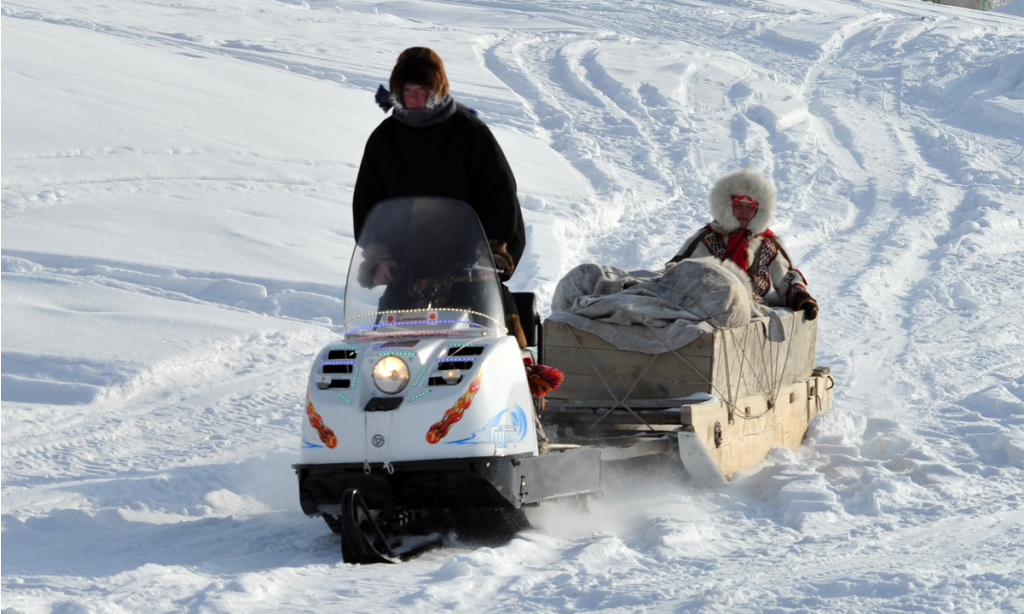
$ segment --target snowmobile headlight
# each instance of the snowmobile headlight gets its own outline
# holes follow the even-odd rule
[[[401,358],[394,356],[386,356],[377,362],[372,373],[372,377],[375,384],[379,390],[387,394],[395,394],[401,392],[406,386],[410,380],[409,370],[406,364]]]

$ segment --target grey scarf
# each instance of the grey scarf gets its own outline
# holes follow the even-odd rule
[[[435,104],[425,109],[413,111],[405,109],[399,105],[395,105],[392,110],[393,118],[411,127],[422,128],[436,125],[452,117],[456,112],[458,106],[450,94],[447,94]]]

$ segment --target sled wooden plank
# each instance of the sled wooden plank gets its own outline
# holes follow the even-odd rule
[[[671,352],[656,355],[622,350],[592,349],[585,349],[581,351],[578,347],[554,346],[545,343],[545,358],[552,356],[557,356],[572,363],[578,363],[590,367],[591,362],[599,365],[607,365],[611,366],[620,365],[624,368],[645,367],[653,357],[657,356],[656,366],[688,369],[680,357]],[[713,357],[710,352],[705,355],[697,355],[677,350],[681,357],[701,371],[705,376],[709,376]]]
[[[550,399],[567,399],[596,398],[613,401],[606,384],[620,400],[628,393],[631,399],[653,399],[682,398],[698,393],[713,393],[710,381],[711,359],[706,357],[689,357],[686,364],[671,353],[657,356],[651,363],[652,355],[643,354],[633,355],[624,352],[602,354],[591,351],[586,355],[578,351],[562,351],[545,347],[545,361],[563,371],[565,378],[561,386],[548,395]]]
[[[607,350],[618,352],[624,351],[599,337],[590,333],[572,328],[566,323],[548,320],[544,321],[544,340],[545,348],[563,347],[578,351],[581,344],[584,349]],[[678,351],[687,355],[712,356],[713,335],[709,333],[701,333],[697,339]]]
[[[664,385],[672,382],[661,383],[645,379],[633,386],[637,373],[627,377],[609,378],[606,373],[603,381],[598,378],[576,373],[566,377],[557,394],[549,393],[550,400],[560,400],[571,401],[585,399],[589,402],[587,407],[608,407],[617,401],[608,392],[605,386],[606,382],[616,394],[619,401],[625,399],[626,405],[631,400],[641,400],[665,398],[677,398],[700,393],[708,393],[710,387],[705,384],[681,381],[670,387]],[[624,396],[632,388],[629,397]]]
[[[657,424],[651,423],[645,424],[634,419],[629,414],[621,415],[616,414],[615,418],[607,418],[594,425],[596,419],[562,422],[558,422],[558,428],[568,427],[583,440],[587,438],[585,433],[596,431],[661,432],[666,433],[673,432],[679,428],[679,424]],[[564,431],[559,431],[558,441],[563,441]],[[626,415],[635,421],[630,422],[622,421]]]
[[[549,396],[546,400],[546,407],[548,411],[577,410],[607,409],[613,405],[606,399],[551,399]],[[678,408],[684,404],[696,402],[691,399],[674,398],[659,398],[627,399],[626,404],[633,409],[672,409],[676,411],[678,417]]]
[[[584,423],[589,425],[600,419],[597,428],[606,428],[605,424],[620,423],[626,423],[632,425],[647,423],[653,425],[657,424],[677,427],[681,425],[681,415],[677,408],[668,410],[631,407],[633,414],[626,410],[616,410],[610,415],[605,415],[609,411],[605,409],[599,410],[570,407],[548,408],[541,413],[541,419],[544,424],[553,423],[560,425],[570,425],[570,423]],[[636,416],[640,416],[642,423]]]
[[[555,364],[552,357],[557,357],[561,362],[558,367],[564,370],[569,369],[574,373],[587,370],[593,373],[593,366],[615,373],[625,374],[633,371],[640,372],[649,364],[648,373],[653,369],[657,372],[665,371],[672,379],[682,378],[693,379],[699,373],[707,377],[711,376],[712,356],[684,356],[686,363],[671,352],[657,355],[619,350],[588,350],[582,351],[578,348],[554,347],[545,345],[545,358],[548,363]],[[679,375],[673,375],[672,371],[678,371]]]

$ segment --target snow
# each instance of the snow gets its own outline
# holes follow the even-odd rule
[[[987,13],[909,0],[680,0],[668,2],[265,0],[5,1],[2,6],[2,566],[2,612],[426,612],[1024,612],[1024,330],[1017,310],[1024,306],[1024,24],[1019,0]],[[338,334],[352,238],[350,198],[365,139],[383,117],[372,98],[400,51],[409,45],[430,45],[444,58],[454,95],[490,124],[517,175],[530,242],[512,289],[537,291],[545,314],[557,280],[577,263],[596,262],[629,269],[658,268],[707,217],[706,193],[723,173],[749,165],[773,178],[781,203],[775,224],[822,306],[816,361],[836,374],[835,408],[814,421],[799,451],[777,449],[759,466],[716,488],[701,488],[655,472],[617,477],[589,514],[548,505],[535,511],[532,527],[507,543],[480,548],[456,541],[402,565],[362,567],[342,564],[337,536],[300,512],[291,464],[297,459],[305,380],[314,352]]]

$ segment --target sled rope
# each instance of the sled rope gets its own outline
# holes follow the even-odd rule
[[[723,395],[717,386],[716,386],[685,358],[674,349],[669,350],[674,354],[687,366],[710,386],[713,391],[721,397],[726,404],[731,419],[731,417],[735,409],[735,402],[727,395]],[[726,373],[727,387],[729,380],[728,361],[726,364]],[[724,347],[722,351],[726,351]]]
[[[791,355],[791,349],[796,321],[794,317],[791,323],[790,328],[785,340],[772,349],[772,344],[766,333],[766,339],[769,346],[767,351],[763,346],[759,348],[761,363],[767,382],[762,380],[752,360],[743,353],[740,364],[745,358],[756,381],[757,386],[768,403],[766,411],[756,415],[748,416],[743,413],[738,414],[745,419],[758,419],[774,410]],[[780,361],[780,356],[782,352],[782,345],[785,345],[786,354],[784,359]],[[747,331],[744,330],[743,347],[746,347],[746,339]],[[735,333],[733,329],[729,330],[735,343]],[[727,381],[729,363],[726,356]]]
[[[790,329],[784,341],[779,343],[773,350],[771,341],[766,341],[770,344],[767,353],[762,345],[761,352],[762,361],[765,365],[765,372],[768,379],[768,385],[764,387],[765,392],[763,392],[768,403],[768,412],[775,407],[789,361],[795,325],[795,317],[791,323]],[[783,343],[786,351],[785,359],[780,360]],[[768,355],[767,362],[765,356],[766,352]]]
[[[744,419],[757,419],[771,411],[774,406],[778,391],[781,387],[781,377],[784,370],[779,373],[778,381],[773,390],[770,384],[766,384],[761,378],[750,357],[747,356],[745,351],[741,351],[739,357],[740,369],[735,388],[737,393],[733,395],[731,367],[728,348],[730,344],[726,343],[722,346],[727,391],[723,394],[722,390],[711,381],[674,349],[670,350],[696,374],[707,383],[714,392],[721,398],[726,405],[730,422],[738,415]],[[750,372],[754,385],[765,394],[766,388],[773,397],[768,405],[768,410],[757,415],[751,416],[738,412],[736,403],[739,389],[746,379],[746,371]],[[737,343],[735,329],[722,326],[715,316],[704,312],[705,318],[720,330],[728,331],[734,345],[744,349],[749,331],[744,327],[742,343]],[[761,348],[761,362],[767,374],[768,368],[763,349]],[[749,369],[742,369],[745,361]],[[792,333],[786,339],[791,343]],[[776,361],[770,361],[774,365]]]
[[[726,405],[731,423],[736,413],[736,400],[729,394],[725,394],[699,370],[695,367],[674,349],[670,350],[695,373],[708,384],[713,391],[721,397]],[[567,328],[570,333],[605,387],[609,394],[618,403],[620,402],[611,389],[573,331],[571,326]],[[705,319],[721,330],[732,330],[722,325],[717,318],[703,309],[697,301],[693,301],[695,306],[699,308]],[[726,386],[731,394],[731,378],[730,362],[728,358],[728,348],[726,343],[723,347],[726,375]],[[653,355],[651,360],[623,398],[626,399],[654,361],[658,355]],[[661,282],[654,281],[656,285],[666,288],[674,292],[679,292],[692,300],[694,299],[688,294]],[[622,405],[653,431],[654,429],[634,412],[630,407]],[[737,385],[737,390],[742,380],[742,370]],[[606,414],[601,416],[595,424],[605,417]]]
[[[740,354],[740,362],[741,374],[749,371],[755,388],[766,398],[767,411],[751,416],[738,412],[743,419],[757,419],[770,412],[774,406],[775,401],[772,397],[777,396],[777,392],[773,392],[771,380],[765,381],[760,375],[764,373],[766,379],[772,367],[769,367],[770,360],[766,360],[764,347],[759,348],[758,354],[761,364],[761,370],[758,370],[753,358],[747,355],[746,350],[749,331],[744,329],[742,340],[739,346],[743,350]],[[730,330],[730,334],[734,343],[736,342],[736,334],[734,330]],[[749,368],[744,371],[743,367],[744,361]]]
[[[646,373],[648,369],[656,359],[658,355],[652,355],[651,359],[633,383],[620,402],[617,398],[615,403],[620,404],[652,431],[656,430],[631,408],[625,404],[625,400],[629,398],[630,395]],[[611,408],[608,412],[600,416],[589,428],[592,428],[605,417],[611,414],[617,406]]]
[[[768,331],[766,331],[766,341],[769,345],[766,351],[763,345],[759,348],[759,353],[761,360],[763,371],[767,380],[766,384],[762,388],[762,394],[766,400],[766,406],[770,412],[775,407],[781,385],[781,373],[777,379],[776,374],[778,363],[778,355],[781,349],[776,347],[774,353],[771,343],[768,339]]]
[[[757,415],[748,415],[744,412],[736,411],[737,407],[733,401],[733,413],[741,418],[751,420],[760,418],[773,410],[775,402],[769,395],[777,396],[777,391],[773,393],[771,383],[763,380],[752,358],[747,356],[746,350],[740,352],[740,379],[737,383],[737,391],[745,379],[743,375],[746,371],[750,372],[754,385],[766,399],[767,410]],[[762,367],[767,375],[769,368],[765,356],[765,352],[762,347],[759,352]],[[738,346],[745,349],[748,331],[744,330],[742,341]],[[728,329],[734,343],[736,343],[736,334],[734,330]],[[727,372],[729,364],[728,357],[726,354],[726,360]],[[743,369],[744,361],[749,368],[745,370]]]
[[[783,379],[788,368],[795,329],[796,318],[794,317],[791,322],[790,329],[786,337],[786,354],[785,359],[781,361],[781,368],[778,358],[778,354],[781,353],[781,347],[777,349],[774,363],[778,370],[775,381],[776,385],[775,395],[776,401],[781,388]]]
[[[627,410],[645,426],[652,431],[657,431],[631,408],[625,404],[625,400],[627,399],[658,355],[653,355],[649,362],[624,396],[621,402],[616,396],[587,351],[582,345],[579,339],[570,326],[567,329],[581,351],[586,357],[592,368],[604,386],[609,395],[613,398],[616,404],[607,412],[603,414],[592,424],[587,428],[592,428],[607,416],[620,405]]]
[[[680,354],[676,349],[670,350],[696,374],[708,384],[713,391],[721,397],[726,405],[730,422],[732,422],[736,413],[736,399],[731,394],[722,394],[721,390]],[[666,288],[673,292],[678,292],[690,299],[703,314],[704,318],[720,330],[732,330],[722,325],[714,315],[710,314],[689,294],[659,281],[654,281],[656,285]],[[726,385],[730,393],[732,389],[730,363],[728,359],[728,348],[726,344],[722,347],[725,361]],[[740,382],[737,382],[737,390],[742,379],[742,370],[740,376]]]

